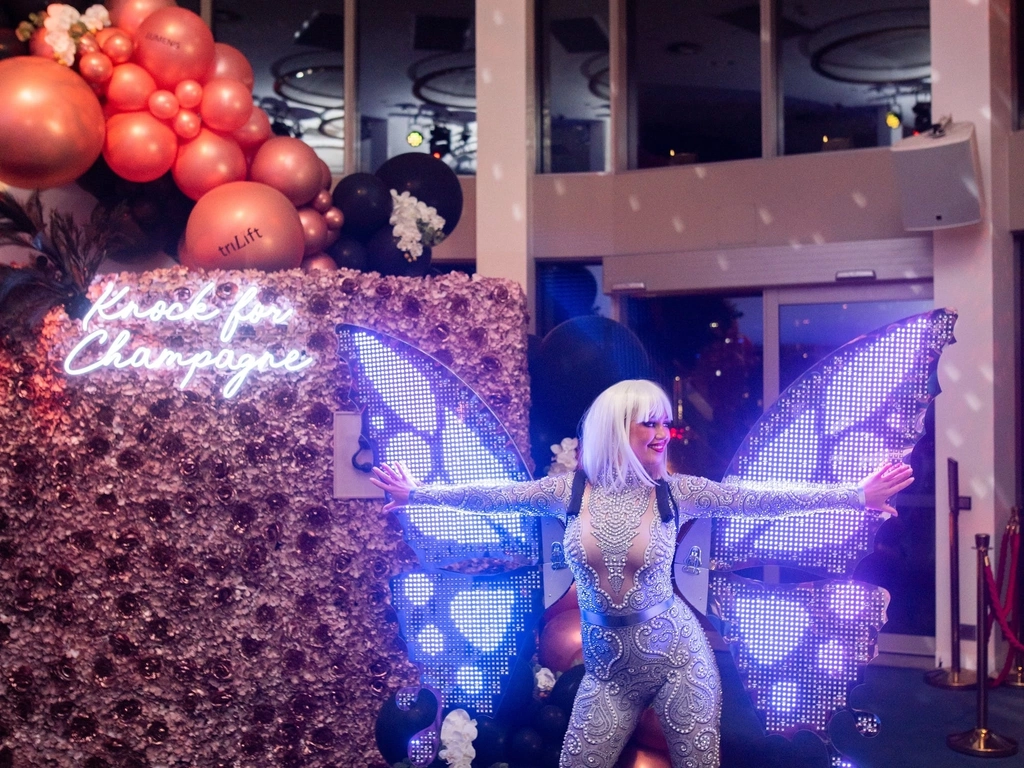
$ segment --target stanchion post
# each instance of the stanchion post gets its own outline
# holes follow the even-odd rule
[[[931,670],[925,674],[925,680],[930,685],[946,689],[966,689],[976,685],[978,678],[974,672],[961,669],[960,605],[959,564],[960,559],[959,536],[959,511],[970,508],[970,499],[959,496],[958,461],[947,457],[947,479],[949,506],[949,560],[950,582],[951,648],[950,667]]]
[[[985,573],[989,565],[988,551],[990,538],[988,534],[976,534],[977,560],[977,679],[982,682],[977,686],[977,706],[976,727],[968,731],[947,736],[947,744],[950,749],[964,754],[981,757],[1008,757],[1017,753],[1018,746],[1016,741],[995,733],[988,728],[988,687],[985,683],[988,679],[988,648],[987,615],[988,611],[987,588]]]
[[[1016,579],[1016,606],[1008,606],[1013,612],[1013,620],[1011,627],[1017,639],[1022,637],[1022,629],[1024,629],[1024,565],[1018,562],[1017,572],[1008,574],[1010,580]],[[1015,649],[1013,662],[1006,679],[1004,685],[1016,688],[1024,688],[1024,652]],[[1016,529],[1010,533],[1020,534],[1020,510],[1015,508],[1016,518]]]

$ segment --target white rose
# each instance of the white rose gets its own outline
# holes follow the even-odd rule
[[[89,7],[81,17],[81,20],[90,32],[95,32],[110,25],[111,23],[108,11],[103,5],[94,5]]]
[[[535,674],[535,685],[538,691],[542,693],[547,693],[552,690],[556,682],[553,672],[545,667],[541,667]]]

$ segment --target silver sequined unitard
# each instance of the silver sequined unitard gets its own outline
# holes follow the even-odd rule
[[[677,529],[675,520],[661,522],[652,487],[636,482],[617,492],[588,484],[580,513],[568,521],[564,541],[565,554],[576,580],[582,618],[584,675],[577,694],[561,755],[560,768],[611,768],[647,706],[655,708],[667,740],[673,768],[716,768],[719,764],[719,727],[721,696],[719,675],[707,638],[687,604],[673,593],[671,573]],[[726,516],[773,518],[817,510],[863,508],[863,501],[858,489],[847,487],[804,487],[783,489],[779,485],[718,483],[690,476],[673,475],[668,478],[670,491],[678,504],[681,519]],[[412,492],[409,503],[441,505],[485,513],[514,512],[555,515],[564,521],[574,479],[572,473],[529,482],[498,486],[423,487]]]

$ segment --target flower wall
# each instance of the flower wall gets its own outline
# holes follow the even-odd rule
[[[515,283],[453,275],[415,279],[356,272],[200,272],[177,268],[138,275],[103,276],[91,287],[90,299],[128,293],[82,323],[51,312],[39,340],[0,349],[0,763],[18,766],[361,766],[383,764],[373,740],[375,718],[388,693],[415,682],[389,601],[388,579],[416,562],[394,517],[382,514],[380,501],[333,499],[333,412],[353,409],[348,365],[337,356],[335,325],[352,322],[404,338],[451,367],[492,406],[527,456],[526,300]],[[266,355],[280,363],[292,352],[292,364],[246,374],[217,368]],[[114,348],[125,332],[119,366],[97,354]],[[66,375],[63,361],[83,342],[69,367],[82,375]],[[132,300],[143,317],[117,315]],[[161,354],[170,367],[146,369]],[[85,343],[87,331],[108,331]]]

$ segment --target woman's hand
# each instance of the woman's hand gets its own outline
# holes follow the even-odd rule
[[[369,479],[371,483],[389,494],[391,500],[382,508],[386,512],[407,505],[410,492],[420,485],[419,481],[413,476],[402,462],[385,463],[378,467],[373,467],[373,474]]]
[[[866,508],[876,510],[893,515],[898,514],[896,509],[887,503],[888,499],[914,482],[913,471],[909,465],[901,463],[891,463],[882,467],[861,481],[860,486],[864,493]]]

